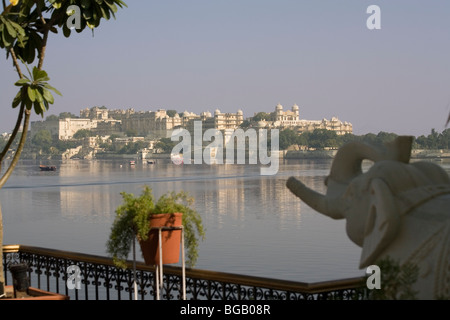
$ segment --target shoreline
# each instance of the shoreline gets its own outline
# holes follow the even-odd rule
[[[101,153],[92,158],[69,159],[65,159],[60,155],[39,155],[35,154],[31,155],[24,155],[21,160],[98,160],[134,160],[138,159],[147,160],[171,160],[170,154],[151,154],[144,158],[140,157],[136,154]],[[288,160],[319,159],[333,159],[338,150],[283,150],[279,151],[280,159]],[[415,149],[411,151],[411,159],[420,160],[434,160],[443,161],[448,159],[450,162],[450,149],[432,149],[428,150],[424,149]]]
[[[336,154],[338,150],[297,150],[293,151],[284,151],[284,159],[290,160],[291,159],[333,159]],[[413,149],[411,152],[411,159],[420,160],[441,160],[450,159],[450,150],[446,149],[432,149],[428,150],[422,149]]]

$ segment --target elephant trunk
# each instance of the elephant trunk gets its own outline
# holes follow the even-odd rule
[[[287,182],[287,186],[293,194],[300,198],[309,206],[315,210],[323,214],[334,219],[343,219],[344,217],[343,213],[345,212],[342,200],[338,198],[331,198],[328,196],[323,195],[307,187],[301,182],[294,177],[290,177]]]
[[[360,142],[351,142],[341,147],[334,158],[330,173],[325,182],[328,187],[326,196],[316,192],[307,187],[302,182],[291,176],[286,183],[291,192],[301,199],[315,210],[335,219],[341,219],[345,217],[347,206],[345,201],[342,196],[346,190],[351,181],[362,173],[362,161],[366,159],[376,162],[384,160],[390,160],[399,161],[405,163],[409,162],[413,137],[405,136],[399,136],[392,142],[385,144],[384,148],[379,148]]]

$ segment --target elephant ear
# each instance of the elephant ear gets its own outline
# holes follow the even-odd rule
[[[369,187],[370,197],[368,210],[369,210],[365,227],[364,236],[364,240],[362,248],[362,253],[360,261],[360,268],[366,267],[372,264],[378,256],[395,237],[400,226],[400,217],[394,197],[390,189],[385,182],[380,179],[373,179]]]

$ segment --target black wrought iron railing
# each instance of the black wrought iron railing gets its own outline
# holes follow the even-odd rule
[[[157,298],[155,268],[141,263],[136,263],[136,283],[131,261],[127,270],[115,267],[111,259],[99,256],[49,249],[20,245],[8,245],[3,247],[3,252],[5,275],[5,285],[12,284],[11,276],[7,270],[10,265],[18,263],[27,263],[29,267],[28,273],[32,287],[69,296],[71,300],[132,300],[136,298],[140,300],[152,300]],[[319,300],[340,299],[345,300],[366,299],[365,277],[313,283],[305,283],[194,269],[186,269],[185,273],[186,289],[186,298],[192,300]],[[163,288],[159,289],[162,300],[179,300],[182,296],[182,269],[174,266],[164,266],[163,275]]]

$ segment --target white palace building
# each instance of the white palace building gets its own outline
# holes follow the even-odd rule
[[[31,136],[43,129],[50,131],[51,135],[56,137],[60,140],[71,140],[78,130],[84,129],[94,131],[96,135],[103,136],[134,130],[140,136],[147,136],[151,133],[153,137],[169,137],[174,129],[178,127],[192,129],[194,121],[202,120],[204,129],[213,128],[223,131],[228,130],[234,130],[240,127],[244,120],[243,111],[239,109],[236,113],[224,113],[217,109],[214,113],[204,112],[198,115],[190,112],[177,113],[170,117],[166,110],[134,112],[134,109],[122,110],[109,110],[105,108],[94,107],[81,110],[79,118],[62,118],[54,117],[50,120],[31,122]],[[289,110],[284,111],[282,105],[278,104],[275,109],[275,116],[273,112],[270,120],[259,121],[255,126],[261,128],[277,128],[281,129],[290,128],[294,130],[299,134],[317,129],[334,130],[339,136],[352,132],[352,123],[343,122],[336,118],[317,120],[304,120],[299,118],[299,108],[296,104]]]
[[[328,119],[316,120],[308,120],[300,119],[299,112],[299,107],[295,103],[290,110],[283,111],[283,106],[279,104],[275,107],[276,121],[270,121],[264,120],[258,122],[258,127],[275,128],[291,128],[295,130],[300,134],[304,132],[320,129],[333,130],[339,135],[344,135],[348,133],[353,133],[352,124],[348,122],[344,122],[333,116],[329,121]]]

